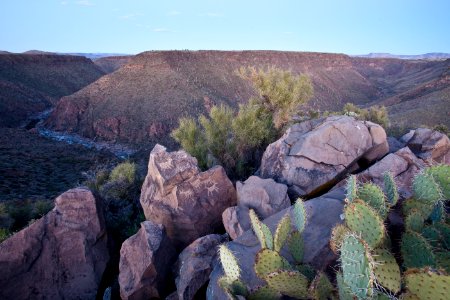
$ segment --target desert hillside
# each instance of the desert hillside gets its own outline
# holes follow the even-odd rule
[[[242,66],[252,66],[263,67],[272,65],[298,73],[308,74],[313,82],[315,93],[310,105],[321,110],[336,110],[341,108],[347,101],[361,105],[382,103],[400,95],[410,95],[403,102],[412,103],[422,97],[432,97],[435,105],[427,109],[429,115],[435,112],[438,116],[432,123],[440,122],[447,123],[445,104],[449,102],[449,96],[445,89],[450,60],[442,61],[432,61],[358,58],[337,54],[267,51],[151,51],[137,55],[115,72],[107,75],[72,95],[62,98],[47,123],[53,130],[76,132],[88,137],[112,141],[131,142],[168,142],[168,133],[176,126],[180,116],[204,114],[214,104],[224,103],[235,106],[248,100],[252,93],[250,85],[237,76],[235,71]],[[413,92],[420,86],[431,86],[419,93]],[[401,120],[404,108],[400,113],[392,107],[392,111]],[[420,114],[414,118],[421,125],[422,119]],[[399,101],[388,101],[386,105],[394,105]],[[444,80],[444,84],[433,85]],[[419,106],[424,107],[425,103],[421,102]]]
[[[76,56],[68,56],[41,54],[0,54],[0,126],[5,127],[15,127],[32,115],[40,112],[52,106],[62,96],[69,95],[100,78],[105,73],[90,60],[84,57]]]

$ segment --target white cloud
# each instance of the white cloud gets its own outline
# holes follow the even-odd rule
[[[177,11],[173,10],[175,11],[170,11],[166,14],[169,16],[177,16],[183,14],[179,11]]]
[[[131,19],[135,19],[136,17],[143,16],[143,14],[141,13],[131,13],[133,14],[122,15],[124,16],[119,16],[119,19],[127,20]]]
[[[78,0],[80,1],[76,1],[75,3],[82,6],[94,6],[95,4],[88,0]]]
[[[223,17],[223,14],[214,12],[205,12],[207,13],[202,13],[198,15],[202,17],[218,18]]]

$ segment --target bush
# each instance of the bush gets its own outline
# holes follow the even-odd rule
[[[450,132],[450,131],[446,125],[444,124],[437,124],[439,125],[435,125],[432,129],[436,131],[438,131],[448,136],[449,136]]]
[[[127,183],[128,184],[133,184],[135,180],[136,172],[136,165],[133,163],[128,162],[124,162],[117,165],[111,172],[109,176],[109,182],[114,181],[123,181]]]
[[[7,239],[10,235],[10,234],[9,230],[4,228],[0,228],[0,243]]]
[[[343,113],[347,115],[352,116],[360,120],[373,122],[382,126],[383,128],[388,129],[390,124],[388,114],[386,108],[383,106],[372,106],[368,109],[362,109],[351,103],[346,103],[343,108]]]

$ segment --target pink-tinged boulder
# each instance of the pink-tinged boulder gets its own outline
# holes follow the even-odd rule
[[[176,281],[178,300],[191,300],[196,299],[196,294],[208,280],[213,267],[213,262],[217,257],[218,246],[227,241],[226,235],[211,234],[200,238],[196,240],[180,253],[176,267]]]
[[[421,159],[428,160],[441,163],[450,164],[450,139],[444,134],[440,132],[425,128],[419,128],[414,131],[413,135],[409,138],[407,142],[407,146]],[[405,140],[407,139],[405,136]]]
[[[228,208],[222,215],[222,219],[226,230],[232,239],[234,239],[250,228],[249,209],[253,209],[262,220],[290,206],[291,205],[290,200],[287,194],[288,187],[283,184],[277,183],[272,179],[262,179],[256,176],[251,176],[243,183],[238,181],[236,184],[237,194],[237,206]]]
[[[153,223],[149,221],[141,222],[141,227],[137,233],[126,240],[122,245],[120,252],[119,277],[120,293],[122,299],[137,300],[160,298],[166,293],[166,279],[170,272],[170,268],[176,257],[176,252],[171,242],[167,236],[163,225]]]
[[[222,213],[226,208],[236,204],[236,192],[232,183],[220,165],[201,173],[197,165],[197,160],[184,151],[167,152],[165,147],[157,144],[150,154],[148,172],[142,188],[140,201],[147,220],[164,225],[168,235],[172,240],[177,248],[181,249],[200,237],[212,233],[222,225],[221,218]]]
[[[344,188],[339,188],[333,190],[322,196],[305,202],[305,206],[308,217],[306,227],[303,233],[304,245],[304,258],[303,263],[310,264],[316,269],[323,270],[334,263],[337,257],[329,247],[329,241],[332,229],[337,224],[342,223],[340,216],[343,212],[345,193]],[[265,283],[255,275],[254,269],[255,255],[261,249],[258,241],[252,230],[248,230],[242,235],[233,241],[226,244],[236,257],[241,268],[241,279],[252,289]],[[207,299],[216,300],[229,299],[217,283],[218,279],[223,275],[223,271],[220,262],[216,262],[213,271],[210,276],[210,280],[207,291]],[[273,233],[281,218],[288,213],[292,215],[292,206],[279,212],[263,221],[270,228]],[[286,252],[286,246],[281,252],[286,258],[291,259],[291,256]]]
[[[349,173],[369,164],[373,161],[381,158],[388,153],[389,148],[384,129],[379,125],[366,121],[358,121],[348,116],[335,116],[324,119],[307,121],[291,126],[280,139],[268,146],[263,156],[261,166],[261,177],[274,179],[289,186],[289,192],[294,196],[312,196],[329,188],[341,180]]]
[[[55,208],[46,215],[12,236],[0,244],[0,299],[95,299],[102,276],[109,258],[106,232],[103,218],[98,208],[100,204],[88,189],[82,188],[78,188],[67,191],[55,199]]]

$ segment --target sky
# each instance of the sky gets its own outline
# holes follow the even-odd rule
[[[33,49],[54,52],[124,53],[133,54],[149,50],[171,50],[176,49],[203,50],[273,50],[327,52],[353,54],[382,53],[405,54],[419,54],[433,52],[450,52],[450,0],[312,0],[308,1],[298,0],[255,1],[251,0],[160,0],[0,0],[0,51],[21,52]]]

